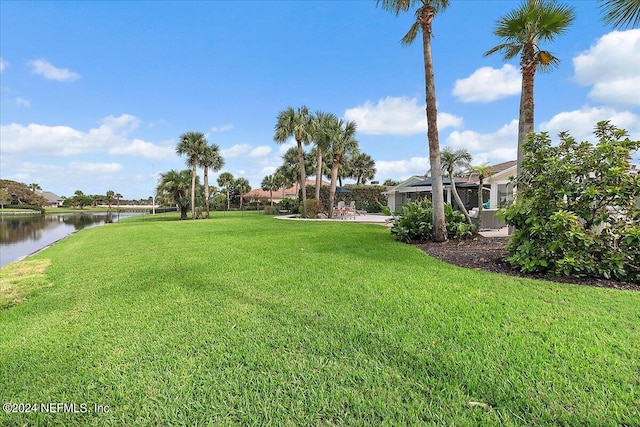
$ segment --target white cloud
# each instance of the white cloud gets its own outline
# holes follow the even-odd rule
[[[473,164],[489,163],[493,164],[516,159],[517,155],[517,144],[518,120],[514,120],[492,133],[483,134],[473,131],[454,131],[448,136],[444,145],[456,149],[467,149],[473,157]]]
[[[110,148],[108,152],[109,154],[124,155],[133,155],[151,159],[168,159],[175,156],[175,148],[166,146],[159,146],[152,143],[139,139],[135,139],[126,145],[121,145]]]
[[[80,74],[65,68],[57,68],[45,59],[39,59],[37,60],[29,61],[28,64],[31,68],[32,73],[39,75],[41,75],[47,79],[59,81],[73,81],[78,79],[82,76]]]
[[[551,137],[556,137],[559,132],[566,131],[578,141],[584,141],[597,142],[593,133],[596,123],[603,120],[608,120],[617,127],[627,130],[631,138],[635,140],[640,139],[640,116],[628,111],[617,111],[611,108],[605,108],[585,107],[579,110],[559,113],[554,116],[548,121],[540,124],[540,129],[549,132]]]
[[[69,166],[71,170],[85,173],[98,174],[111,174],[119,172],[123,169],[122,165],[118,163],[82,162],[71,162]]]
[[[154,156],[165,150],[161,147],[152,150],[153,154],[143,155],[143,148],[153,148],[135,140],[129,140],[128,134],[136,129],[140,120],[133,115],[124,114],[119,116],[109,116],[102,120],[102,124],[85,132],[66,126],[52,126],[37,124],[22,125],[15,123],[0,126],[0,137],[2,141],[0,148],[2,154],[15,153],[27,153],[48,156],[70,156],[93,152],[105,151],[111,148],[122,151],[117,154],[136,154],[145,157]]]
[[[9,63],[2,58],[0,56],[0,72],[4,71],[7,66],[8,68],[9,64]]]
[[[413,157],[409,160],[394,160],[390,161],[380,160],[376,160],[376,175],[382,177],[387,178],[389,177],[403,180],[414,175],[423,176],[430,168],[430,162],[428,157]]]
[[[229,148],[221,149],[220,152],[223,158],[227,159],[241,156],[249,152],[251,148],[249,144],[236,144]]]
[[[515,67],[509,64],[505,64],[501,69],[497,69],[490,67],[483,67],[478,69],[467,78],[456,80],[452,94],[457,97],[461,101],[466,103],[475,102],[481,102],[485,103],[521,93],[521,75],[519,70]]]
[[[267,156],[272,150],[272,148],[268,146],[258,146],[250,151],[249,156],[253,158],[261,158]]]
[[[352,108],[346,110],[344,116],[347,120],[354,120],[358,126],[358,131],[367,134],[380,135],[387,134],[408,136],[420,133],[426,133],[427,128],[424,104],[418,105],[418,98],[398,97],[389,97],[378,100],[375,105],[370,101],[366,101],[363,105]],[[438,126],[440,130],[448,127],[458,127],[462,125],[462,119],[447,113],[439,113],[438,118]]]
[[[17,97],[15,100],[15,104],[20,107],[28,107],[32,104],[30,104],[30,100],[20,97]]]
[[[614,31],[603,36],[588,50],[573,58],[573,62],[575,70],[575,80],[580,84],[593,86],[589,94],[590,98],[596,101],[620,105],[640,105],[640,58],[640,28],[626,31]]]
[[[223,132],[228,131],[233,129],[235,127],[231,124],[227,124],[225,125],[212,127],[210,131],[213,133]]]
[[[279,156],[283,156],[290,148],[298,146],[297,145],[297,144],[293,139],[289,140],[289,141],[279,145],[278,154]]]

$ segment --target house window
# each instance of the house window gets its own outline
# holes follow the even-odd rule
[[[513,196],[513,186],[509,183],[505,184],[498,184],[498,208],[502,208],[508,206],[512,202]]]

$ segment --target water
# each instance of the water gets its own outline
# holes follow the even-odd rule
[[[0,267],[29,255],[61,239],[70,234],[83,229],[98,226],[104,224],[109,214],[105,213],[79,213],[32,215],[0,215]],[[113,222],[126,216],[137,215],[130,213],[111,214]]]

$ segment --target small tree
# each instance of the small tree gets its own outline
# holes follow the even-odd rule
[[[227,172],[222,172],[224,173],[220,174],[217,180],[218,186],[225,187],[226,191],[227,199],[227,210],[231,209],[230,208],[230,193],[231,189],[234,185],[235,181],[234,177],[231,173]]]
[[[235,182],[234,188],[235,186],[235,188],[238,192],[240,196],[240,208],[242,211],[243,201],[243,196],[250,191],[251,191],[251,187],[249,181],[245,178],[239,177]]]
[[[506,260],[524,272],[550,272],[560,275],[585,275],[612,278],[640,283],[640,209],[637,204],[640,199],[640,175],[631,173],[630,162],[631,152],[640,149],[640,141],[631,141],[625,132],[605,121],[597,124],[594,134],[600,140],[596,145],[586,142],[577,143],[567,132],[561,133],[559,146],[553,146],[547,133],[532,134],[526,143],[522,175],[516,179],[519,194],[516,202],[504,212],[507,225],[517,227],[508,245],[509,256]]]

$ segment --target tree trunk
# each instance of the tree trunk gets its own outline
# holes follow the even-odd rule
[[[526,141],[528,134],[534,130],[534,82],[536,67],[535,49],[533,43],[527,43],[524,48],[521,70],[522,74],[520,107],[519,108],[518,143],[517,162],[517,169],[516,176],[519,177],[521,173],[524,150],[523,145]]]
[[[208,174],[208,166],[204,166],[204,184],[205,206],[205,218],[209,218],[210,214],[209,203],[209,195]]]
[[[444,210],[444,200],[441,162],[437,122],[437,115],[436,96],[433,63],[431,49],[431,25],[435,12],[432,7],[423,6],[421,10],[420,22],[422,30],[425,78],[426,111],[427,121],[427,132],[432,180],[433,229],[433,240],[436,242],[442,242],[447,240],[447,235]]]
[[[317,158],[316,177],[316,181],[315,198],[320,201],[320,190],[322,182],[322,152],[321,148],[317,145]]]
[[[270,190],[270,205],[273,206],[273,190]]]
[[[449,175],[454,199],[458,207],[464,215],[467,220],[469,224],[472,224],[472,220],[457,191],[457,190],[453,176],[453,172],[451,171],[450,170]]]
[[[482,224],[482,215],[484,199],[483,196],[483,175],[480,175],[479,178],[478,200],[478,217],[477,221],[478,229],[479,230]]]
[[[191,202],[192,220],[196,219],[195,218],[195,190],[196,176],[196,172],[197,164],[195,158],[192,165],[192,174],[191,195]]]
[[[329,218],[333,218],[333,209],[335,205],[336,186],[337,182],[338,175],[339,161],[339,157],[334,154],[332,166],[331,171],[330,192],[329,197]]]
[[[302,142],[297,140],[298,157],[300,168],[300,186],[302,194],[302,200],[303,210],[302,217],[305,218],[307,217],[306,192],[306,174],[304,162],[304,155],[302,147]]]
[[[187,218],[187,208],[185,207],[180,207],[181,214],[180,219],[182,220],[186,220]]]

